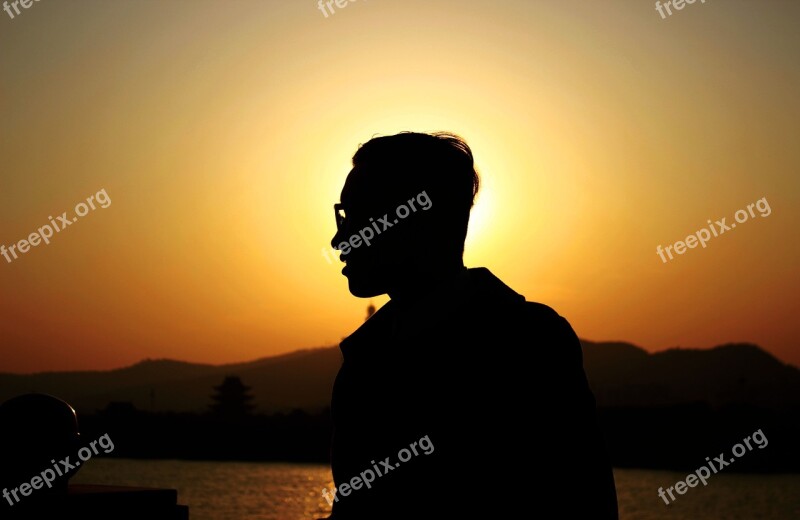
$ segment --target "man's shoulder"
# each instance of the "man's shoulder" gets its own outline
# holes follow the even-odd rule
[[[544,337],[554,340],[576,342],[577,337],[569,322],[551,307],[543,303],[528,301],[524,301],[509,313],[513,331],[520,333],[525,333],[539,337]]]
[[[545,304],[526,300],[523,303],[523,312],[533,318],[547,319],[551,319],[563,318],[551,307]]]
[[[501,313],[507,315],[510,319],[524,323],[529,322],[537,323],[542,326],[553,326],[562,327],[564,324],[569,325],[566,319],[562,316],[552,307],[543,303],[525,300],[514,302],[506,302],[509,304],[497,306],[497,310]]]
[[[469,303],[465,304],[475,314],[498,324],[515,325],[529,328],[533,327],[541,331],[559,332],[563,334],[572,334],[572,329],[566,319],[548,305],[534,301],[530,301],[523,295],[510,288],[486,268],[475,268],[469,270],[472,291]]]
[[[487,306],[507,309],[522,306],[523,311],[533,317],[552,318],[560,317],[555,310],[547,305],[538,302],[528,301],[525,296],[515,291],[485,267],[467,269],[467,278],[470,289],[469,296],[473,303],[480,302]]]

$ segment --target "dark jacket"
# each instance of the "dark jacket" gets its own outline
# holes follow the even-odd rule
[[[334,424],[332,463],[335,484],[350,483],[352,488],[336,495],[331,520],[426,518],[548,518],[617,519],[617,505],[613,478],[596,422],[595,402],[583,370],[581,346],[568,322],[547,306],[526,301],[484,268],[465,270],[459,278],[412,305],[401,307],[390,301],[341,344],[343,363],[334,386],[332,405]],[[374,477],[368,488],[363,481],[370,478],[369,469]]]

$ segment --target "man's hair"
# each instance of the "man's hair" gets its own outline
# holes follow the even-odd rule
[[[431,220],[437,224],[431,231],[442,233],[438,238],[438,243],[459,254],[463,253],[470,211],[473,205],[480,186],[479,176],[475,168],[472,151],[464,139],[452,133],[442,132],[430,133],[402,132],[395,135],[376,137],[359,147],[353,158],[353,169],[365,171],[377,187],[374,196],[386,202],[401,203],[406,199],[425,191],[432,202]]]

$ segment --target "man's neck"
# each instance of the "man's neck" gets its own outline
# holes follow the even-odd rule
[[[458,278],[467,270],[462,261],[457,263],[435,269],[422,270],[410,273],[399,280],[394,289],[388,292],[389,297],[398,305],[412,304],[416,301],[457,282]]]

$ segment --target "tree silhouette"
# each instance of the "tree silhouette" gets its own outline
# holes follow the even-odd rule
[[[214,401],[210,406],[212,413],[216,415],[228,417],[241,417],[250,414],[255,406],[251,403],[253,396],[249,393],[251,388],[244,385],[238,376],[227,376],[221,385],[214,387],[215,392],[210,398]]]

